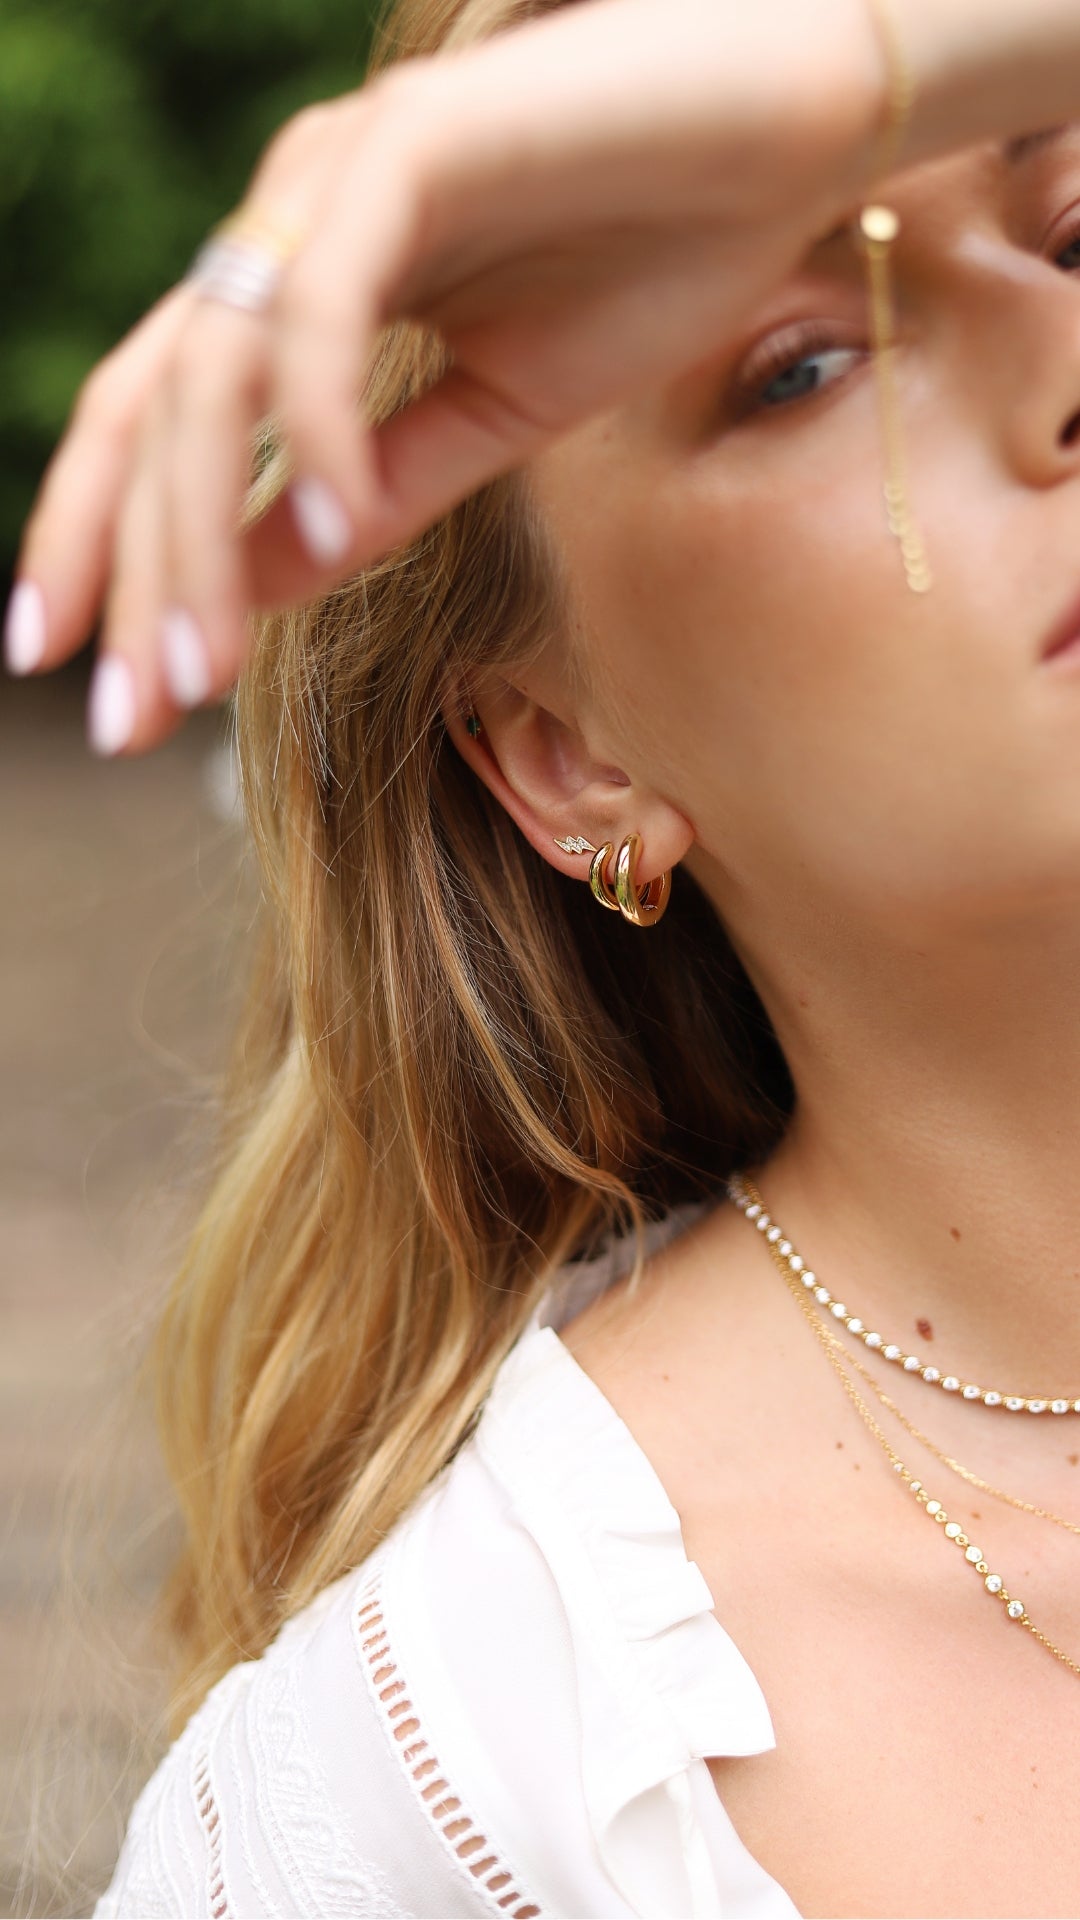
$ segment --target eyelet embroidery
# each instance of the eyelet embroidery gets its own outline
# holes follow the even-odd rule
[[[362,1663],[376,1705],[395,1750],[425,1812],[460,1868],[464,1866],[490,1897],[493,1912],[509,1915],[509,1920],[534,1920],[542,1914],[539,1906],[529,1901],[449,1784],[423,1733],[423,1727],[393,1655],[383,1614],[378,1575],[367,1586],[356,1616]]]
[[[222,1869],[222,1832],[220,1816],[214,1797],[210,1774],[208,1753],[204,1749],[197,1754],[194,1771],[194,1782],[198,1814],[205,1834],[207,1850],[207,1869],[210,1912],[213,1920],[229,1920],[229,1906]]]

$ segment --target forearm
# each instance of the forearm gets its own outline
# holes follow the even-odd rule
[[[1033,131],[1080,118],[1080,0],[889,0],[897,32],[913,71],[918,94],[900,164],[913,164],[982,140]]]

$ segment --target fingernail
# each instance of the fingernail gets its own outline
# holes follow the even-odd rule
[[[341,559],[353,543],[353,532],[349,518],[336,493],[322,480],[308,477],[293,482],[289,490],[292,507],[300,536],[311,557],[321,563],[332,563]]]
[[[31,582],[23,581],[16,585],[9,600],[4,627],[4,654],[6,667],[13,674],[26,674],[39,664],[45,653],[46,630],[44,598],[39,588]]]
[[[118,654],[106,654],[99,659],[94,669],[88,704],[88,742],[96,752],[105,755],[113,754],[128,741],[134,729],[136,706],[134,677],[130,664]]]
[[[170,609],[163,616],[161,633],[164,676],[171,696],[178,705],[187,708],[195,707],[205,700],[211,689],[212,677],[207,647],[199,628],[191,615],[180,609]]]

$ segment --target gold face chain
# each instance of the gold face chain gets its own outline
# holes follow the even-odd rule
[[[1023,1602],[1009,1593],[1002,1576],[992,1571],[981,1552],[958,1523],[950,1520],[941,1502],[934,1498],[898,1456],[847,1372],[846,1358],[824,1326],[819,1324],[814,1306],[774,1244],[765,1237],[764,1244],[852,1404],[889,1459],[895,1473],[931,1519],[940,1527],[945,1537],[959,1548],[967,1564],[982,1577],[985,1591],[1001,1603],[1007,1620],[1023,1625],[1039,1643],[1073,1674],[1080,1678],[1080,1665],[1048,1638],[1031,1620]],[[765,1207],[760,1193],[744,1174],[731,1181],[728,1191],[733,1204],[745,1214],[747,1206]]]
[[[933,582],[923,540],[909,502],[903,431],[895,364],[895,319],[890,270],[890,249],[900,233],[900,219],[893,208],[878,204],[863,207],[858,219],[868,268],[871,325],[885,461],[884,495],[889,529],[899,543],[908,586],[919,595],[928,592]],[[887,177],[897,162],[914,100],[913,76],[885,0],[869,0],[884,50],[889,78],[889,105],[881,152],[875,170],[876,177]]]

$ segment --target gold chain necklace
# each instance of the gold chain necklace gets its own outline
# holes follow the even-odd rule
[[[823,1286],[767,1212],[755,1188],[751,1194],[749,1184],[735,1175],[728,1187],[733,1199],[740,1191],[748,1196],[748,1204],[741,1208],[770,1244],[785,1259],[803,1287],[813,1292],[815,1299],[870,1350],[906,1372],[916,1374],[926,1383],[969,1403],[978,1402],[989,1408],[1003,1408],[1006,1412],[1057,1415],[1080,1414],[1080,1398],[1025,1397],[984,1388],[927,1364],[867,1325]]]
[[[1080,1537],[1080,1525],[1070,1521],[1052,1511],[1035,1505],[990,1484],[942,1450],[908,1418],[855,1356],[847,1355],[836,1335],[816,1321],[832,1347],[843,1354],[845,1363],[855,1369],[902,1426],[944,1464],[971,1485],[1014,1508],[1050,1522]]]
[[[846,1358],[818,1319],[811,1301],[791,1272],[787,1259],[779,1253],[777,1242],[764,1241],[772,1259],[855,1408],[888,1457],[895,1473],[919,1504],[963,1554],[965,1562],[982,1577],[985,1591],[1002,1604],[1006,1618],[1025,1627],[1035,1639],[1073,1674],[1080,1678],[1080,1665],[1052,1642],[1032,1621],[1023,1602],[1010,1594],[1001,1575],[992,1571],[982,1553],[957,1522],[951,1521],[941,1502],[931,1496],[921,1480],[914,1476],[896,1453],[847,1372]],[[733,1204],[745,1214],[748,1205],[764,1205],[756,1187],[743,1174],[730,1181],[728,1191]]]

